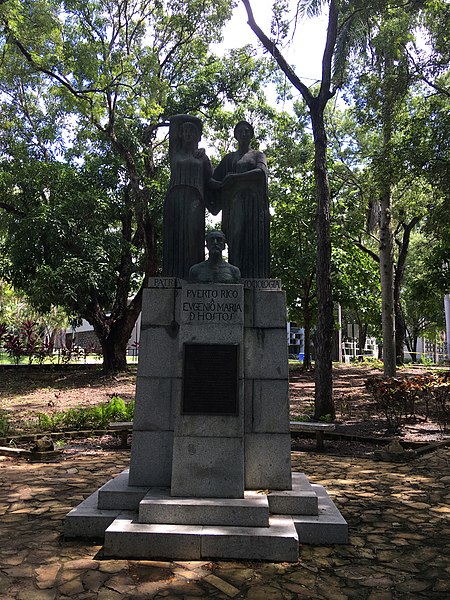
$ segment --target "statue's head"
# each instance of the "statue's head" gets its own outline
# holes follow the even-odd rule
[[[246,121],[243,120],[238,122],[235,126],[234,131],[234,137],[239,141],[243,139],[251,140],[254,136],[254,130],[252,125]]]
[[[202,134],[202,123],[199,118],[191,115],[181,114],[170,116],[169,141],[169,152],[170,156],[177,152],[185,140],[189,139],[190,141],[199,142]]]
[[[210,254],[218,254],[222,255],[223,250],[225,249],[226,241],[225,235],[222,231],[214,230],[207,233],[205,237],[205,242],[208,250]]]
[[[202,132],[201,126],[197,123],[191,120],[187,120],[180,125],[179,133],[181,142],[188,141],[194,141],[197,143],[200,141]]]

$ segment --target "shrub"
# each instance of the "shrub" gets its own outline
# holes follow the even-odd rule
[[[425,420],[429,418],[431,405],[432,406],[435,417],[442,431],[445,431],[449,421],[450,399],[450,371],[427,373],[411,377],[397,378],[384,378],[380,376],[375,376],[368,379],[365,384],[366,388],[374,398],[377,410],[383,413],[390,427],[398,429],[402,425],[417,418],[416,412],[418,399],[422,401],[424,406],[424,416]]]
[[[4,411],[0,411],[0,435],[1,437],[5,437],[13,433],[13,428],[9,420],[7,413]]]
[[[134,411],[134,401],[126,403],[123,399],[118,396],[113,396],[109,402],[92,407],[78,407],[70,409],[66,411],[55,411],[51,414],[43,413],[38,413],[38,426],[40,430],[53,432],[67,430],[83,430],[106,429],[110,421],[127,421],[132,420]]]
[[[18,365],[23,357],[27,357],[29,364],[32,364],[33,360],[37,360],[41,364],[47,357],[51,356],[52,351],[47,341],[42,339],[39,333],[37,324],[34,321],[26,320],[21,323],[18,335],[8,331],[5,323],[0,323],[0,342],[13,362]]]

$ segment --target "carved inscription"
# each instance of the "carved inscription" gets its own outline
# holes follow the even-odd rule
[[[248,278],[240,280],[246,290],[251,288],[259,290],[281,290],[281,279],[259,279]]]
[[[173,288],[177,287],[177,278],[173,277],[150,277],[149,280],[149,286],[147,287],[154,288],[161,288],[159,289]]]
[[[184,349],[183,403],[182,410],[183,414],[230,415],[238,415],[238,345],[200,344],[185,344]]]
[[[183,288],[181,309],[182,321],[186,323],[197,323],[202,324],[206,323],[219,324],[238,324],[243,322],[243,307],[242,286],[228,286],[222,285],[208,286],[192,285]]]

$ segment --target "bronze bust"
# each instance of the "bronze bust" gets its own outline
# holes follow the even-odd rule
[[[224,233],[220,231],[211,231],[206,234],[205,240],[209,253],[208,259],[192,266],[189,273],[189,281],[192,283],[225,283],[232,284],[239,283],[241,275],[239,268],[226,262],[222,257],[222,253],[225,248],[226,241]]]

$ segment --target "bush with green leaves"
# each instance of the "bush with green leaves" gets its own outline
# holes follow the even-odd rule
[[[7,414],[6,411],[0,410],[0,437],[5,437],[12,434],[13,432],[13,428],[11,424]]]
[[[119,421],[132,421],[134,412],[134,401],[126,402],[119,396],[113,396],[109,402],[92,407],[77,407],[69,409],[66,411],[54,411],[50,414],[46,413],[38,413],[38,426],[41,431],[57,432],[58,431],[73,431],[86,430],[107,429],[110,422]]]

